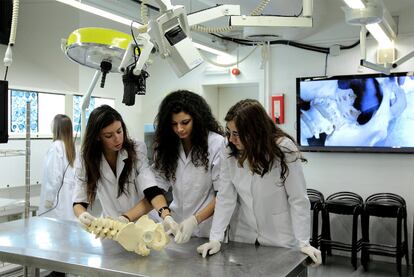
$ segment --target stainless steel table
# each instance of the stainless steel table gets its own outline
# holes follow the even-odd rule
[[[34,217],[24,220],[19,220],[0,224],[0,260],[35,268],[41,268],[85,276],[215,276],[307,276],[307,270],[304,264],[306,256],[299,252],[284,248],[257,246],[240,243],[223,244],[222,251],[205,259],[196,253],[196,247],[207,240],[194,238],[184,245],[177,245],[172,242],[162,251],[156,251],[152,250],[149,256],[143,257],[125,250],[116,241],[95,239],[93,235],[86,232],[75,222],[63,221],[40,217]]]

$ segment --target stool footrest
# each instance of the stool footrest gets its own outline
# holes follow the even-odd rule
[[[321,242],[321,246],[326,246],[329,248],[339,250],[348,251],[352,250],[352,245],[348,243],[338,242],[339,241],[326,240],[322,239]],[[357,241],[356,246],[356,250],[359,251],[362,247],[362,239],[361,239]]]

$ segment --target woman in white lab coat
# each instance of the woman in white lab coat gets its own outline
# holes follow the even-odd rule
[[[44,161],[44,166],[40,198],[39,215],[66,220],[77,220],[73,214],[72,205],[72,198],[74,186],[74,176],[75,148],[73,137],[72,124],[71,120],[68,116],[61,114],[57,114],[54,118],[52,124],[53,141],[51,146],[48,151]]]
[[[321,262],[320,251],[309,245],[310,227],[310,204],[307,195],[305,182],[301,164],[304,160],[293,139],[279,128],[275,124],[258,101],[248,99],[240,101],[229,110],[225,118],[227,124],[226,129],[228,144],[222,151],[220,178],[220,184],[216,199],[216,204],[210,237],[210,241],[198,247],[197,251],[204,257],[208,254],[214,254],[220,250],[220,241],[223,241],[226,228],[230,222],[229,239],[241,242],[263,245],[293,248],[297,248],[312,258],[317,265]]]
[[[126,126],[120,114],[114,109],[106,104],[93,110],[90,115],[86,128],[81,150],[81,158],[76,167],[75,190],[73,201],[73,209],[80,222],[87,226],[95,219],[87,210],[98,196],[102,209],[102,215],[117,218],[121,221],[126,222],[135,220],[152,208],[147,201],[139,188],[139,184],[155,184],[155,178],[148,164],[146,145],[142,142],[135,141],[129,138]],[[136,206],[140,213],[130,213],[131,209]]]
[[[164,226],[174,234],[176,243],[186,243],[192,235],[199,237],[208,237],[211,225],[211,216],[214,211],[216,185],[219,178],[219,152],[224,142],[223,132],[222,128],[212,114],[210,107],[202,97],[192,92],[185,90],[180,90],[171,93],[165,97],[160,105],[156,119],[156,127],[154,143],[154,168],[158,183],[157,187],[147,186],[143,188],[145,196],[164,220]],[[172,190],[173,201],[168,208],[162,189],[167,192],[171,186]],[[176,222],[180,222],[179,227]]]

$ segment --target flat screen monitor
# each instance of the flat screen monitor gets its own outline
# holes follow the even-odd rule
[[[8,82],[6,81],[0,80],[0,143],[7,143],[8,141]]]
[[[297,140],[302,151],[333,152],[371,152],[414,153],[414,78],[412,73],[396,73],[389,75],[378,74],[325,77],[305,77],[297,78]]]
[[[8,45],[9,41],[11,26],[12,17],[13,5],[13,0],[0,0],[0,44]]]

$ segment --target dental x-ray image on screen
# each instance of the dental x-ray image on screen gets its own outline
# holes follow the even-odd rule
[[[407,73],[396,73],[391,75],[382,75],[378,74],[366,75],[339,76],[327,78],[297,78],[297,109],[298,121],[297,138],[303,151],[334,151],[357,152],[397,152],[414,153],[414,77]]]

